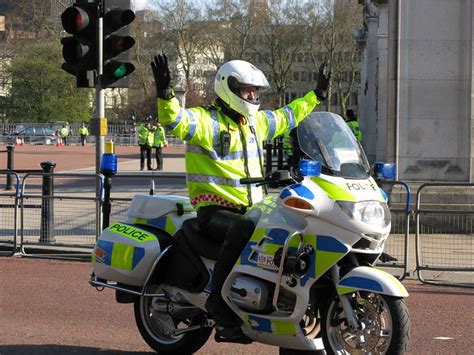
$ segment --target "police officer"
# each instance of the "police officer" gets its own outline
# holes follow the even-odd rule
[[[80,126],[79,133],[80,137],[82,146],[86,146],[86,139],[89,134],[88,128],[86,127],[85,123],[82,123],[81,128]]]
[[[59,134],[61,138],[64,145],[67,146],[68,144],[68,140],[69,130],[66,125],[63,125],[59,132]]]
[[[154,136],[152,130],[151,121],[149,117],[147,117],[146,121],[141,123],[137,131],[138,144],[140,148],[140,171],[144,170],[145,155],[146,153],[147,165],[147,169],[152,171],[151,154],[151,148],[153,144],[153,140]]]
[[[355,115],[354,111],[351,109],[347,109],[346,112],[346,122],[349,127],[358,141],[361,142],[362,140],[362,133],[360,129],[359,124]]]
[[[242,335],[240,328],[242,321],[232,311],[221,297],[221,289],[228,275],[255,228],[253,222],[242,216],[248,208],[263,198],[263,188],[240,184],[240,178],[263,176],[263,159],[261,142],[273,139],[298,125],[326,95],[329,79],[322,66],[319,73],[317,89],[275,111],[259,111],[260,104],[259,93],[270,88],[264,73],[250,63],[242,60],[233,60],[225,63],[217,71],[214,84],[214,88],[217,98],[210,107],[181,108],[170,85],[171,78],[166,55],[157,55],[151,64],[156,84],[158,113],[161,122],[173,134],[186,141],[185,161],[189,196],[197,212],[197,216],[200,228],[213,238],[223,242],[221,254],[214,268],[212,279],[213,288],[204,307],[217,323],[217,336],[224,338],[238,338]]]
[[[164,128],[162,126],[159,121],[157,121],[157,125],[153,128],[155,128],[153,133],[154,135],[153,146],[155,150],[155,156],[157,163],[157,170],[162,170],[163,168],[163,160],[162,151],[163,147],[167,147],[167,142]]]

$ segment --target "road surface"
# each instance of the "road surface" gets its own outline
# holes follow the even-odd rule
[[[151,353],[150,349],[140,336],[134,322],[132,306],[115,303],[113,290],[98,292],[86,282],[90,268],[89,263],[12,257],[1,257],[0,264],[0,355],[17,354],[140,354]],[[411,296],[407,300],[412,320],[412,338],[409,347],[409,354],[471,354],[474,347],[474,290],[421,285],[415,281],[405,281]],[[270,355],[279,354],[276,347],[259,344],[244,345],[226,344],[217,344],[211,339],[198,354],[261,354]]]

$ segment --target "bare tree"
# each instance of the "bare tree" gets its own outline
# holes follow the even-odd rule
[[[254,34],[257,27],[258,15],[255,11],[255,0],[219,0],[213,5],[209,5],[207,9],[208,17],[212,22],[214,31],[208,32],[205,38],[208,47],[217,46],[216,54],[211,59],[217,66],[229,60],[236,59],[243,59],[250,48],[251,44],[251,36]]]
[[[294,79],[291,74],[295,64],[297,55],[303,50],[305,43],[306,26],[301,15],[302,9],[298,0],[277,0],[272,2],[271,6],[267,11],[267,16],[260,17],[252,45],[252,51],[257,57],[259,62],[263,64],[263,68],[269,75],[272,86],[276,92],[279,106],[284,104],[286,89],[294,83]]]
[[[59,20],[51,12],[51,6],[50,2],[42,0],[18,0],[10,3],[9,11],[6,15],[7,21],[6,25],[7,29],[7,41],[16,42],[27,39],[59,39],[62,31]]]
[[[164,0],[155,2],[159,8],[159,14],[161,22],[163,25],[164,33],[167,43],[171,45],[172,54],[175,58],[176,72],[180,72],[184,73],[184,83],[178,83],[178,85],[184,85],[185,89],[190,88],[192,84],[193,75],[192,74],[193,67],[196,62],[198,56],[202,51],[202,32],[205,28],[205,26],[199,5],[191,0],[178,0],[174,1]]]
[[[162,24],[158,14],[154,11],[148,9],[137,14],[135,21],[130,25],[130,34],[135,40],[135,44],[131,51],[132,60],[135,66],[135,71],[130,77],[130,89],[128,92],[128,108],[125,114],[143,117],[156,111],[156,96],[154,80],[150,67],[150,64],[154,56],[164,51],[166,43]]]
[[[313,4],[307,7],[306,13],[310,30],[312,34],[312,41],[309,42],[310,54],[314,72],[316,72],[322,61],[327,61],[332,74],[331,82],[328,93],[328,99],[325,104],[327,111],[331,109],[331,100],[335,88],[337,92],[339,108],[344,114],[350,96],[354,89],[356,82],[359,69],[359,52],[353,40],[353,31],[362,26],[362,7],[354,1],[352,2],[333,1],[329,0],[320,1],[312,0]]]

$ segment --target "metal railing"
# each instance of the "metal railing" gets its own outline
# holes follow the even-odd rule
[[[400,201],[394,201],[388,200],[388,204],[390,209],[392,220],[392,226],[390,235],[385,245],[385,253],[393,260],[387,259],[378,263],[378,266],[382,267],[402,269],[401,274],[396,275],[401,281],[410,274],[408,270],[409,241],[410,229],[410,217],[412,213],[411,208],[411,191],[408,185],[402,181],[385,181],[382,183],[385,188],[401,187],[405,193]],[[401,205],[403,207],[398,207],[397,205]]]
[[[7,145],[13,145],[21,143],[23,145],[56,145],[58,142],[58,136],[22,136],[18,137],[10,136],[0,136],[0,144]],[[107,136],[108,139],[112,139],[117,146],[138,146],[138,139],[135,134],[131,134],[109,133]],[[78,135],[70,135],[66,138],[68,145],[81,145],[81,137]],[[167,135],[168,144],[172,146],[180,146],[184,144],[182,140],[171,135]],[[95,145],[96,136],[90,135],[86,139],[86,143],[89,145]],[[16,139],[21,137],[21,142]]]
[[[7,181],[5,187],[4,191],[0,192],[0,222],[2,227],[0,230],[0,244],[2,247],[0,250],[0,256],[10,256],[14,255],[17,249],[18,225],[18,210],[20,194],[20,178],[18,174],[14,172],[6,170],[0,170],[0,175],[5,175]],[[14,191],[9,190],[10,178],[14,178],[16,180],[14,186]]]
[[[36,173],[28,173],[23,177],[20,198],[20,251],[23,256],[65,258],[71,259],[76,258],[82,259],[89,258],[90,253],[101,231],[101,211],[103,191],[103,176],[98,174]],[[87,186],[88,193],[64,187],[64,179],[72,179],[83,185]],[[44,188],[45,184],[45,179],[49,179],[52,186],[50,193],[45,194]]]
[[[427,183],[420,186],[417,192],[417,198],[415,214],[416,224],[416,270],[420,281],[424,283],[455,286],[474,287],[474,212],[473,205],[468,201],[461,208],[459,204],[432,205],[426,204],[422,205],[423,197],[427,198],[429,189],[436,190],[449,188],[449,195],[458,197],[458,199],[467,199],[466,192],[474,187],[472,183]],[[466,205],[472,207],[466,210]]]
[[[94,174],[58,174],[28,171],[21,180],[17,172],[0,170],[1,175],[12,176],[16,179],[15,190],[0,192],[0,203],[2,228],[0,232],[0,255],[12,255],[18,251],[24,256],[59,258],[89,258],[90,253],[102,229],[103,176]],[[392,233],[386,243],[385,251],[395,259],[378,263],[379,267],[387,268],[402,280],[409,275],[410,222],[416,222],[415,248],[416,270],[420,282],[473,287],[474,257],[474,209],[467,195],[474,196],[474,192],[466,195],[466,189],[472,189],[474,184],[424,184],[418,189],[415,209],[411,211],[411,195],[409,186],[404,181],[382,182],[386,188],[399,189],[397,193],[401,198],[388,201],[392,216]],[[112,185],[110,222],[125,221],[132,194],[137,193],[149,194],[151,186],[155,185],[155,194],[172,194],[187,195],[184,185],[185,174],[161,174],[145,176],[125,173],[114,176],[113,181],[121,187],[115,191]],[[438,195],[428,192],[440,188],[459,199],[463,198],[463,205],[457,204],[439,206]],[[54,189],[45,194],[44,185],[48,177]],[[176,183],[180,179],[183,185]]]

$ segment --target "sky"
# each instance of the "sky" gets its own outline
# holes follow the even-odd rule
[[[143,10],[145,7],[148,1],[146,0],[132,0],[132,9],[135,11]]]

